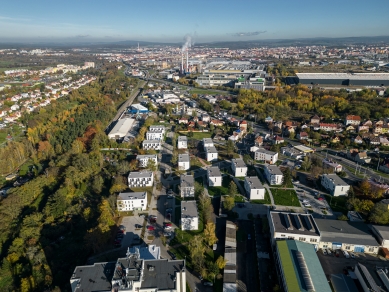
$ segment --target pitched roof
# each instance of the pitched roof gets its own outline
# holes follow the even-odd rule
[[[352,115],[348,115],[346,118],[346,120],[350,120],[359,121],[361,120],[361,117],[360,116]]]

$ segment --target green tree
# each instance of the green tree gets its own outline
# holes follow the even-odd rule
[[[236,197],[235,196],[238,192],[237,186],[235,182],[232,179],[229,185],[228,194],[228,195],[232,197]]]
[[[226,144],[226,152],[229,157],[231,157],[234,152],[234,144],[232,140],[228,140]]]
[[[223,270],[226,265],[228,261],[227,260],[223,258],[224,257],[220,255],[216,261],[216,263],[218,267],[221,271],[222,268]]]
[[[215,224],[211,222],[210,222],[208,223],[207,223],[205,228],[204,231],[204,239],[207,245],[209,246],[213,246],[218,240],[216,236],[215,229]]]
[[[378,224],[385,225],[389,224],[389,213],[387,208],[385,204],[380,203],[376,203],[373,208],[369,216],[369,221],[375,224]]]
[[[235,204],[234,198],[229,196],[225,197],[225,198],[223,202],[223,205],[226,210],[230,211],[234,208]]]
[[[148,159],[146,169],[151,170],[149,171],[153,172],[157,170],[157,166],[154,160],[152,159]]]
[[[303,161],[301,165],[301,167],[305,170],[303,171],[307,171],[311,168],[312,162],[311,162],[309,157],[307,156],[305,157],[304,157]]]

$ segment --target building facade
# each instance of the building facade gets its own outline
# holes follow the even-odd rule
[[[220,171],[218,167],[216,166],[212,166],[214,167],[210,167],[207,169],[208,185],[212,187],[221,187],[222,185],[222,176]]]
[[[236,159],[231,159],[231,168],[233,173],[235,177],[244,177],[247,175],[247,171],[248,169],[246,165],[243,160],[243,159],[238,158]]]
[[[117,207],[119,212],[124,211],[132,211],[136,210],[143,211],[147,209],[147,193],[145,192],[129,192],[125,193],[120,193],[117,198]]]
[[[140,172],[130,172],[130,174],[128,176],[128,184],[130,188],[133,187],[149,187],[153,186],[153,173],[149,171],[142,171]]]
[[[266,180],[267,180],[270,185],[281,185],[283,182],[283,174],[279,168],[275,165],[271,165],[265,164],[264,168],[264,172]]]
[[[347,196],[350,188],[350,186],[341,179],[338,175],[334,174],[323,174],[321,178],[321,183],[323,187],[329,191],[332,196]]]
[[[142,148],[146,150],[161,150],[161,141],[159,140],[144,140],[142,143]]]
[[[148,161],[150,160],[154,161],[155,165],[159,164],[158,163],[157,155],[152,154],[150,155],[137,155],[136,159],[138,160],[139,166],[140,167],[147,167]]]
[[[180,149],[186,149],[188,148],[187,137],[185,136],[179,136],[177,142],[177,148]]]
[[[257,176],[248,176],[250,177],[245,177],[244,186],[247,196],[249,200],[264,200],[265,198],[265,189]]]
[[[180,193],[181,197],[194,197],[194,179],[193,175],[182,174],[180,177]]]
[[[198,230],[198,225],[199,219],[196,201],[192,200],[194,201],[182,201],[181,204],[181,217],[180,222],[181,230]]]
[[[179,154],[178,159],[178,169],[181,170],[186,170],[190,169],[190,159],[189,154]]]

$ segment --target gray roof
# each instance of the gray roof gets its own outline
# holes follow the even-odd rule
[[[358,289],[355,284],[353,280],[350,276],[347,276],[343,274],[331,274],[330,277],[331,283],[333,287],[335,292],[351,292],[358,291]]]
[[[389,226],[382,226],[376,225],[372,225],[372,228],[385,240],[389,240]]]
[[[151,159],[157,159],[157,155],[155,154],[149,154],[147,155],[137,155],[136,159],[137,158],[138,159],[142,159],[146,158]]]
[[[131,178],[151,178],[152,176],[152,172],[148,171],[143,171],[139,172],[130,172],[129,177],[128,175],[129,180]]]
[[[283,175],[283,174],[279,168],[277,167],[279,166],[273,165],[265,164],[265,166],[269,171],[271,174],[278,175]]]
[[[207,170],[208,177],[220,177],[221,175],[221,173],[219,167],[215,166],[211,166],[213,167],[209,167]]]
[[[270,155],[272,155],[272,156],[276,154],[277,152],[270,151],[265,149],[266,148],[259,147],[261,148],[259,148],[254,152],[258,152]]]
[[[181,162],[189,162],[190,160],[189,154],[179,154],[178,161]]]
[[[142,145],[145,144],[153,144],[153,143],[157,144],[161,144],[161,141],[159,140],[143,140]]]
[[[243,160],[243,159],[238,158],[236,159],[231,159],[231,163],[235,165],[235,167],[247,167],[244,161]]]
[[[366,245],[373,246],[377,246],[379,245],[369,229],[367,224],[360,222],[354,222],[338,220],[324,219],[315,219],[317,225],[320,231],[321,235],[321,241],[328,242],[339,242],[349,244]]]
[[[250,189],[262,189],[264,188],[262,184],[257,176],[249,176],[245,178],[245,182],[249,183]]]
[[[182,174],[180,178],[180,180],[181,184],[180,182],[181,187],[194,187],[194,177],[195,176],[191,175]]]
[[[95,263],[94,265],[86,266],[77,266],[74,271],[71,280],[78,279],[79,281],[79,286],[75,288],[74,292],[88,291],[92,292],[97,291],[111,291],[111,280],[114,273],[115,267],[115,262],[105,262],[101,263]]]
[[[187,136],[179,136],[178,139],[179,142],[187,141]]]
[[[181,204],[181,218],[198,217],[198,213],[196,201],[182,201]]]
[[[204,144],[209,143],[213,143],[213,140],[210,138],[203,138],[203,142]]]
[[[268,223],[273,225],[275,232],[280,232],[285,233],[306,235],[315,236],[320,236],[321,231],[316,224],[314,219],[311,214],[288,213],[280,212],[269,212],[272,220]]]
[[[210,153],[218,153],[216,147],[212,146],[208,147],[205,147],[205,152]]]
[[[146,197],[146,192],[127,192],[125,193],[119,193],[118,198],[118,200],[124,200],[141,199],[145,199]]]
[[[143,280],[141,283],[141,289],[154,288],[158,288],[158,290],[167,291],[174,290],[176,287],[175,274],[183,270],[185,266],[184,260],[145,260],[144,263],[143,276]]]
[[[324,174],[321,176],[326,177],[331,180],[334,184],[334,185],[341,186],[348,186],[348,184],[341,179],[338,175],[334,174]]]

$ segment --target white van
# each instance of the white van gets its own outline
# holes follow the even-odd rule
[[[348,258],[350,257],[349,253],[347,251],[343,251],[345,257]]]

